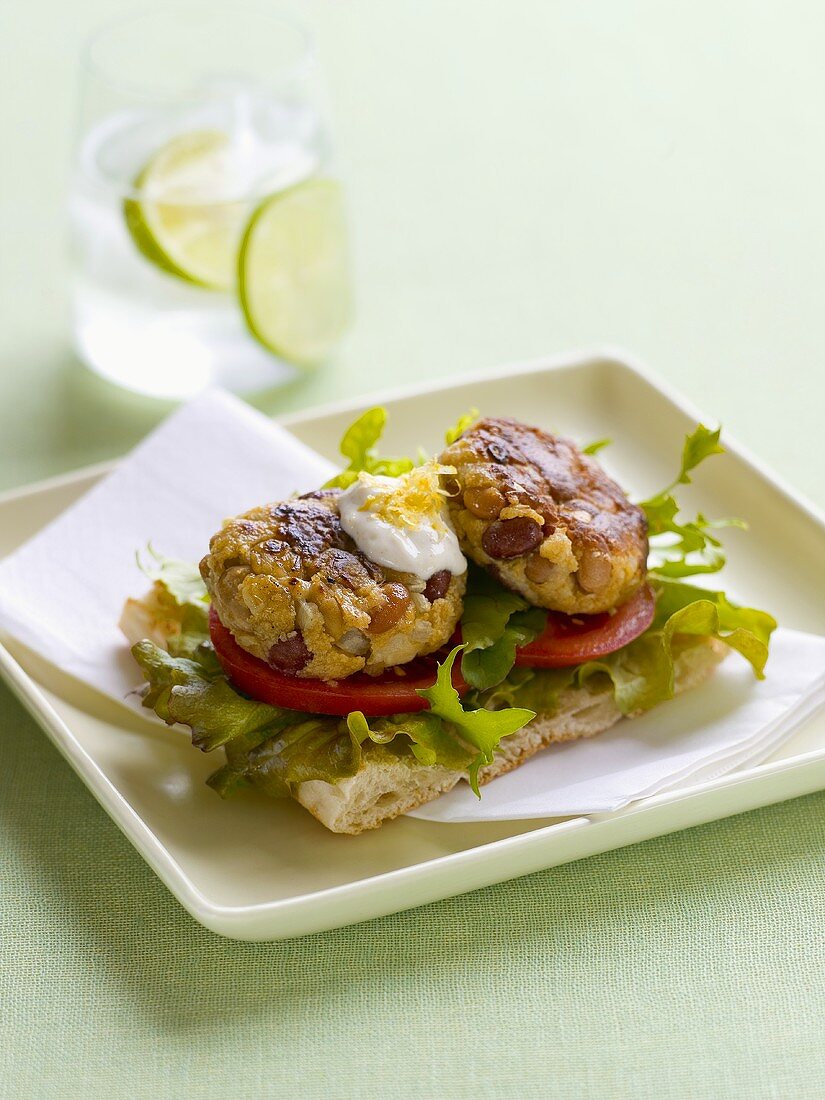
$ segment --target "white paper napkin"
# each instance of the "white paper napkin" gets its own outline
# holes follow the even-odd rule
[[[117,625],[125,598],[142,595],[151,584],[137,567],[136,554],[150,543],[166,556],[199,562],[223,519],[254,506],[317,487],[335,471],[327,461],[247,404],[221,391],[208,391],[174,413],[90,492],[0,564],[0,623],[10,634],[66,672],[122,702],[136,684],[136,667]]]
[[[140,677],[117,626],[124,599],[143,593],[149,584],[135,563],[135,554],[150,542],[165,555],[198,561],[223,518],[257,505],[316,487],[333,472],[329,463],[281,428],[233,397],[214,391],[201,396],[175,413],[95,488],[0,564],[0,627],[68,673],[124,703]],[[492,820],[605,812],[688,779],[709,778],[768,755],[825,699],[825,639],[781,629],[775,637],[767,681],[755,683],[748,665],[732,654],[710,683],[592,740],[551,748],[485,788],[479,803],[465,785],[415,812],[418,817],[442,821]]]

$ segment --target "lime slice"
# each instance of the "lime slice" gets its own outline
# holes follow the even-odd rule
[[[350,322],[351,304],[343,198],[340,185],[329,179],[314,178],[265,199],[255,211],[244,234],[239,257],[239,290],[241,306],[250,331],[261,343],[281,357],[299,365],[313,365],[326,358]]]
[[[157,152],[134,181],[141,198],[124,201],[124,216],[132,238],[143,255],[154,264],[168,273],[210,289],[229,290],[235,283],[237,250],[247,211],[244,203],[230,200],[232,178],[230,141],[226,133],[206,130],[183,135],[170,141]]]

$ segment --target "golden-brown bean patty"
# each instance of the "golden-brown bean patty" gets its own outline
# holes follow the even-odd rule
[[[452,519],[464,553],[494,574],[504,585],[523,594],[532,604],[572,614],[604,612],[624,602],[645,577],[648,548],[645,516],[596,462],[570,441],[508,418],[487,418],[470,428],[441,454],[439,461],[456,469],[455,475],[445,479]]]
[[[362,670],[372,674],[438,649],[450,639],[461,613],[465,578],[442,571],[426,580],[379,566],[367,559],[341,527],[337,504],[338,490],[322,490],[294,500],[257,507],[226,522],[210,541],[210,550],[200,563],[200,570],[221,621],[231,631],[239,645],[277,669],[303,677],[337,680]]]

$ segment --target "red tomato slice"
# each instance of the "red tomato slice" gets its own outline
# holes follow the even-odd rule
[[[570,616],[550,611],[545,631],[530,644],[517,650],[515,664],[522,666],[544,668],[558,668],[571,666],[606,655],[628,644],[645,631],[653,620],[655,609],[655,599],[650,587],[645,584],[628,601],[613,612],[594,615]]]
[[[429,709],[429,703],[416,693],[416,689],[430,687],[435,683],[437,659],[435,655],[417,659],[397,670],[389,670],[375,677],[361,673],[333,682],[298,677],[277,671],[239,646],[229,630],[223,625],[214,609],[210,607],[209,620],[210,636],[221,665],[234,686],[248,696],[271,705],[317,714],[344,716],[353,711],[361,710],[369,718]],[[452,682],[459,694],[467,693],[468,686],[456,661],[453,667]]]

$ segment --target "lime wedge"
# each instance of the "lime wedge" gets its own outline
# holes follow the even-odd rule
[[[129,232],[142,254],[155,265],[170,274],[210,289],[229,290],[235,283],[237,250],[247,211],[245,204],[230,200],[231,182],[231,152],[229,137],[221,131],[204,130],[185,134],[170,141],[155,154],[136,179],[135,186],[141,197],[124,201],[124,215]]]
[[[287,361],[308,366],[322,361],[341,337],[350,319],[351,304],[343,198],[340,185],[329,179],[316,178],[298,184],[266,199],[255,211],[245,231],[239,257],[239,290],[241,306],[250,331],[263,345]]]

